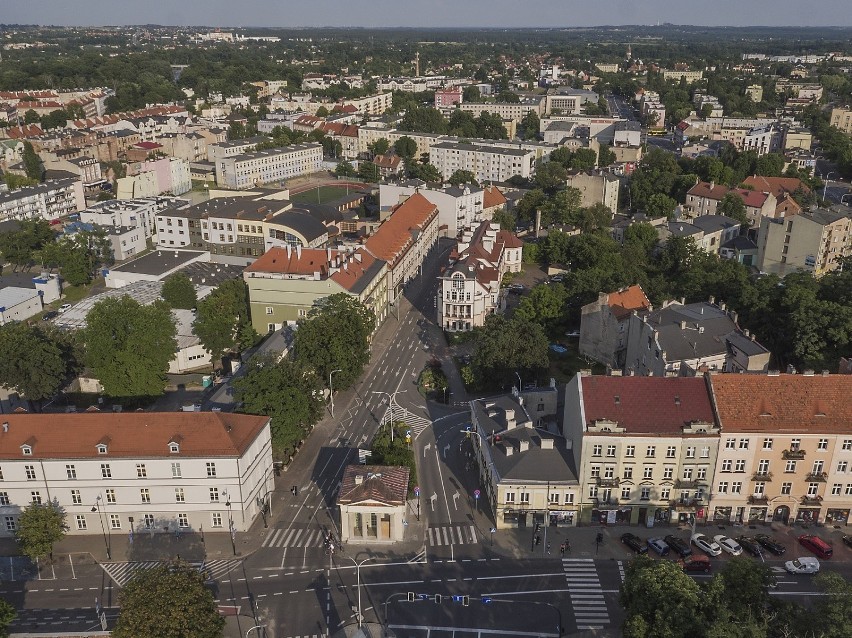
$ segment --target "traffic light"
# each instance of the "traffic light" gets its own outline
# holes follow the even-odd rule
[[[469,606],[470,600],[468,595],[463,595],[462,598],[462,605],[466,607],[467,606]]]
[[[442,603],[442,598],[441,594],[435,594],[433,599],[435,603],[440,604]]]
[[[415,598],[415,593],[413,592],[408,592],[407,595],[407,601],[410,602],[414,602]]]

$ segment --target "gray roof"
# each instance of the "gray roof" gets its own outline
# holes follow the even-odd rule
[[[12,307],[38,296],[38,292],[33,288],[29,288],[10,286],[4,288],[0,288],[0,311]]]
[[[269,142],[271,138],[267,136],[254,136],[254,137],[217,143],[210,145],[215,147],[224,149],[228,148],[232,148],[244,146],[255,146],[264,142]]]
[[[287,207],[290,203],[285,200],[272,200],[254,199],[250,197],[222,197],[208,200],[189,207],[178,209],[170,209],[157,214],[173,217],[183,217],[191,219],[200,219],[211,216],[216,217],[254,221],[263,221],[267,216]]]
[[[39,194],[45,194],[68,188],[73,186],[73,184],[80,181],[80,177],[76,176],[73,178],[50,180],[40,184],[32,186],[27,186],[5,193],[0,193],[0,205]]]
[[[713,233],[721,230],[723,231],[736,226],[741,226],[741,223],[733,219],[723,215],[703,215],[691,220],[691,223],[706,233]]]
[[[808,212],[799,213],[803,216],[819,224],[824,225],[832,224],[845,217],[849,217],[850,213],[841,213],[836,211],[817,208]]]
[[[321,144],[317,143],[306,143],[302,144],[298,144],[277,148],[268,149],[234,155],[221,159],[224,160],[231,160],[235,162],[249,161],[261,157],[273,157],[311,148],[322,148]]]
[[[355,282],[348,291],[354,294],[359,295],[374,281],[377,274],[386,264],[386,262],[376,258],[373,263],[365,271]]]
[[[750,239],[746,236],[740,235],[724,243],[721,247],[736,250],[757,250],[757,245]]]
[[[672,235],[680,237],[687,237],[701,233],[703,233],[702,229],[694,225],[685,222],[677,221],[668,222],[667,226],[668,230]]]
[[[135,273],[156,276],[169,272],[190,261],[199,257],[204,252],[196,251],[165,249],[160,249],[150,252],[138,258],[110,269],[114,271]]]
[[[525,156],[532,152],[519,149],[512,149],[494,146],[449,142],[443,142],[433,146],[432,149],[445,149],[483,152],[495,154],[510,155],[521,157]]]
[[[324,234],[328,233],[328,228],[320,221],[311,215],[305,212],[293,210],[289,210],[275,215],[269,222],[279,224],[291,228],[295,231],[309,242],[313,241],[319,238]]]

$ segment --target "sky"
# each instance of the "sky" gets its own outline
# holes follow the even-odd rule
[[[687,25],[731,26],[852,26],[852,0],[820,0],[815,4],[801,0],[42,0],[30,2],[3,1],[0,23],[39,24],[84,26],[143,24],[176,25],[298,27],[325,26],[380,27],[559,27],[669,23]]]

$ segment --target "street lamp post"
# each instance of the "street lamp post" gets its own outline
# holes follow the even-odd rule
[[[103,496],[99,495],[96,498],[96,504],[91,509],[92,514],[97,511],[102,529],[102,531],[108,560],[111,560],[111,533],[108,535],[107,529],[104,523],[103,514],[100,507],[100,502]]]
[[[230,498],[228,498],[226,502],[226,507],[228,508],[229,516],[229,531],[231,539],[232,549],[234,557],[237,555],[235,543],[235,533],[233,521],[232,516],[232,512]]]
[[[824,187],[823,192],[823,198],[821,199],[825,200],[826,198],[827,186],[830,180],[830,175],[835,174],[835,172],[828,172],[825,177]]]
[[[330,400],[331,413],[332,419],[334,416],[334,402],[333,389],[332,378],[334,373],[343,371],[340,369],[335,369],[330,372],[329,375]]]
[[[845,204],[846,206],[850,206],[849,204],[844,202],[844,200],[847,196],[848,197],[852,196],[852,191],[841,196],[840,201],[841,204]]]
[[[518,389],[519,395],[523,388],[521,378],[518,372],[516,370],[515,375],[517,376],[519,383]]]
[[[358,627],[361,628],[363,619],[362,615],[361,598],[360,573],[360,569],[363,564],[376,559],[373,557],[368,557],[359,562],[353,557],[348,557],[356,566],[356,576],[357,598]]]
[[[388,397],[388,403],[390,411],[390,420],[391,442],[393,442],[394,438],[394,418],[393,407],[396,402],[395,396],[399,393],[403,393],[408,390],[396,390],[395,392],[391,393],[383,391],[375,391],[375,390],[371,392],[374,394],[380,394],[384,395]]]

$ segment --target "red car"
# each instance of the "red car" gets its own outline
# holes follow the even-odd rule
[[[711,570],[711,563],[708,557],[699,555],[693,555],[686,557],[679,562],[684,572],[691,573],[695,572],[700,573],[709,573]]]

